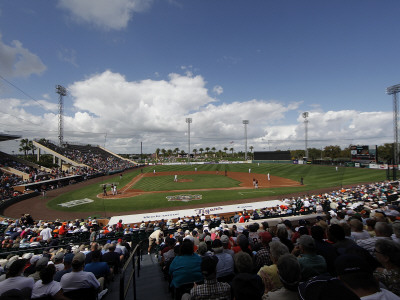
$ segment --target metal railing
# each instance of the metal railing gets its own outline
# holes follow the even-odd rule
[[[120,280],[119,299],[121,300],[125,300],[127,296],[131,284],[132,282],[133,288],[133,299],[136,300],[136,273],[138,278],[140,275],[140,269],[141,255],[142,257],[141,250],[141,242],[136,245],[136,246],[129,257],[125,263],[121,272]],[[132,269],[129,274],[127,271],[129,264],[132,264]],[[125,276],[130,276],[126,285],[125,283]],[[137,270],[134,269],[137,268]]]

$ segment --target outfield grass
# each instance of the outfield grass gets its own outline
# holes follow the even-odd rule
[[[189,180],[186,182],[174,182],[174,175],[162,176],[150,177],[146,177],[142,178],[139,182],[132,187],[132,189],[139,189],[145,191],[162,191],[179,190],[202,189],[206,187],[211,189],[214,188],[221,188],[236,187],[240,185],[240,182],[231,178],[223,176],[216,175],[202,174],[196,175],[179,175],[178,178],[180,180]]]
[[[278,188],[262,189],[210,191],[153,193],[122,199],[98,199],[96,195],[102,192],[100,184],[95,184],[61,195],[50,201],[47,205],[50,208],[58,210],[86,212],[96,211],[119,212],[130,212],[136,210],[163,208],[172,208],[176,206],[191,205],[195,203],[200,205],[231,200],[256,198],[266,196],[275,196],[280,200],[280,195],[345,185],[386,180],[386,170],[380,170],[340,167],[338,173],[332,165],[330,166],[280,164],[234,164],[220,165],[196,165],[158,166],[144,168],[143,172],[153,173],[154,168],[157,172],[194,171],[195,167],[200,171],[223,171],[248,172],[250,167],[253,173],[273,175],[298,181],[303,177],[305,186]],[[179,175],[178,179],[189,179],[194,181],[179,183],[179,189],[201,189],[238,186],[238,182],[228,177],[223,176],[198,174],[199,175]],[[148,191],[168,191],[176,190],[176,185],[173,181],[173,176],[143,177],[133,188]],[[166,196],[182,194],[201,194],[203,199],[193,202],[167,202]],[[133,179],[136,175],[140,174],[140,170],[135,170],[124,174],[121,181],[118,175],[104,183],[119,182],[119,190]],[[62,208],[57,204],[85,198],[91,198],[94,202],[69,208]]]

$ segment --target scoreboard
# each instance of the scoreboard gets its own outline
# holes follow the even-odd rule
[[[372,146],[368,145],[354,145],[350,147],[351,159],[351,161],[359,162],[372,163],[376,163],[377,159],[377,146],[375,145]]]
[[[254,160],[291,160],[291,156],[290,151],[254,151]]]

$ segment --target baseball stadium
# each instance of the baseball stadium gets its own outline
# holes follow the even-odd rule
[[[377,164],[373,157],[354,152],[352,156],[359,164],[332,163],[320,165],[292,160],[289,152],[255,152],[251,160],[221,161],[204,161],[200,156],[190,157],[178,162],[146,163],[125,158],[100,146],[66,143],[60,145],[45,139],[31,141],[37,151],[36,160],[41,162],[41,155],[52,156],[53,168],[47,168],[17,156],[1,153],[1,167],[3,187],[3,199],[0,205],[2,217],[1,227],[3,234],[0,265],[7,267],[11,257],[21,257],[34,263],[37,256],[36,269],[41,270],[41,260],[52,261],[55,265],[57,255],[66,260],[69,252],[89,255],[103,249],[104,260],[118,248],[118,263],[107,261],[109,272],[100,282],[100,288],[95,290],[73,289],[63,293],[71,299],[85,299],[92,297],[108,299],[143,299],[149,286],[149,277],[156,280],[157,291],[153,299],[165,297],[180,299],[193,288],[193,284],[182,283],[174,273],[174,265],[163,256],[163,250],[178,242],[192,244],[199,257],[211,257],[206,254],[207,246],[217,257],[221,241],[232,237],[232,247],[244,247],[238,239],[244,235],[261,234],[249,246],[253,251],[255,269],[262,268],[269,261],[261,261],[261,249],[268,246],[274,236],[278,237],[279,225],[289,226],[294,233],[287,247],[294,253],[297,234],[309,226],[334,221],[344,211],[362,215],[368,208],[375,209],[397,204],[397,182],[387,180],[390,176],[390,166]],[[233,282],[238,275],[233,270],[234,262],[230,257],[231,272],[219,278],[221,282]],[[1,135],[1,141],[21,138],[17,136]],[[190,280],[203,282],[188,272]],[[365,147],[358,147],[365,154]]]

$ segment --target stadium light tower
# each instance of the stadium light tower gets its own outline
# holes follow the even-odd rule
[[[394,158],[393,163],[396,167],[398,164],[399,149],[398,142],[398,100],[397,95],[400,91],[400,84],[399,84],[388,87],[385,92],[389,95],[393,95],[393,118],[394,138]]]
[[[186,122],[188,125],[188,163],[190,163],[190,125],[192,122],[192,118],[186,118]]]
[[[243,120],[242,123],[244,124],[245,134],[245,161],[247,161],[247,125],[249,124],[249,120]]]
[[[303,112],[302,117],[303,115],[304,120],[305,130],[305,156],[308,161],[308,121],[309,112]]]
[[[67,91],[64,87],[60,85],[56,85],[56,93],[59,94],[59,120],[58,124],[59,140],[59,146],[62,147],[63,143],[63,101],[63,97],[67,95]]]

